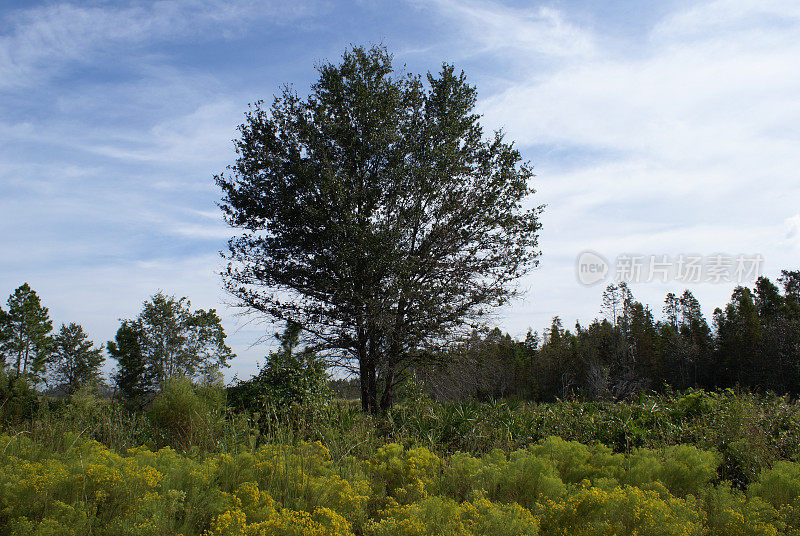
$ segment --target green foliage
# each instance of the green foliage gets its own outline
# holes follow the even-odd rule
[[[144,303],[142,311],[135,320],[124,320],[116,335],[116,340],[108,342],[109,354],[119,362],[114,379],[126,399],[139,404],[147,394],[161,389],[173,378],[184,376],[191,379],[216,380],[220,367],[225,367],[234,356],[225,343],[226,335],[215,310],[191,310],[191,304],[185,297],[178,299],[159,292]]]
[[[459,503],[449,498],[429,497],[416,503],[391,510],[387,518],[369,525],[365,534],[372,536],[438,536],[442,535],[463,536],[478,536],[490,534],[494,536],[537,536],[539,532],[539,523],[536,517],[527,510],[515,504],[496,504],[483,498],[471,502]]]
[[[299,350],[301,328],[298,324],[290,323],[282,334],[275,334],[281,347],[268,356],[265,364],[257,375],[251,379],[229,388],[231,406],[238,410],[242,409],[253,412],[269,410],[283,413],[295,406],[313,406],[329,399],[331,395],[327,382],[326,364],[313,350],[306,348]]]
[[[159,444],[167,444],[183,452],[188,452],[195,448],[206,448],[215,441],[219,435],[223,425],[225,402],[224,390],[222,386],[210,385],[195,387],[189,379],[182,377],[175,377],[168,382],[163,390],[152,402],[146,413],[154,427],[161,432]]]
[[[86,534],[89,525],[96,534],[345,534],[539,534],[544,536],[629,534],[735,536],[796,536],[800,530],[800,471],[795,460],[800,459],[800,404],[781,398],[723,392],[644,397],[634,402],[609,404],[566,402],[551,404],[506,403],[445,405],[422,399],[412,407],[397,407],[380,423],[361,413],[357,403],[332,401],[295,422],[261,421],[225,413],[224,392],[218,387],[175,380],[155,402],[145,417],[83,388],[64,401],[47,401],[32,407],[29,419],[10,428],[0,447],[0,517],[0,536],[18,531]],[[749,457],[754,475],[747,480],[725,463],[732,444]],[[128,473],[161,475],[157,485],[148,487]],[[614,438],[613,449],[597,442]],[[88,440],[95,437],[114,451]]]
[[[16,423],[33,417],[38,407],[38,395],[26,377],[17,374],[4,367],[0,367],[0,422],[5,424]]]
[[[141,330],[137,322],[125,320],[115,334],[115,341],[108,341],[108,352],[117,362],[117,368],[112,378],[119,389],[123,399],[131,404],[140,403],[151,388],[152,382],[144,357],[141,344]]]
[[[62,324],[60,331],[54,338],[53,352],[49,360],[51,367],[51,375],[56,383],[66,386],[68,393],[73,393],[81,387],[95,385],[100,379],[100,367],[103,363],[102,348],[94,348],[94,344],[88,337],[81,326],[73,322],[68,325]]]
[[[789,506],[800,507],[800,464],[784,461],[779,461],[772,468],[764,470],[760,475],[758,481],[750,488],[753,494],[762,498],[774,507],[778,509]]]
[[[8,311],[0,312],[0,359],[4,365],[11,367],[18,375],[26,375],[33,384],[41,380],[52,349],[52,323],[49,317],[48,308],[42,306],[39,295],[26,283],[16,289],[7,302]]]
[[[446,63],[438,73],[419,76],[396,70],[385,47],[347,49],[339,64],[323,63],[306,99],[288,87],[268,105],[257,101],[246,114],[236,144],[238,160],[216,179],[224,194],[221,206],[227,222],[238,231],[229,242],[229,269],[223,274],[227,288],[246,306],[280,320],[300,322],[325,344],[326,350],[358,371],[362,381],[364,410],[383,413],[394,403],[394,390],[409,365],[445,355],[428,351],[447,335],[484,316],[516,294],[510,283],[536,266],[540,207],[530,207],[532,168],[500,132],[485,135],[476,112],[477,93],[462,73]]]
[[[484,334],[477,333],[449,349],[446,356],[437,356],[438,361],[451,362],[448,366],[418,366],[414,373],[425,383],[425,392],[439,400],[458,400],[517,397],[537,401],[574,399],[595,401],[630,400],[652,391],[667,392],[671,390],[742,388],[760,392],[770,391],[796,397],[800,392],[800,365],[797,350],[800,345],[800,302],[796,288],[800,288],[800,272],[784,272],[779,280],[783,287],[783,292],[767,278],[760,276],[753,289],[741,287],[735,289],[728,304],[714,312],[713,331],[703,316],[700,303],[688,290],[679,295],[668,293],[663,310],[665,319],[657,321],[648,306],[636,300],[626,284],[609,285],[603,294],[603,318],[594,320],[586,327],[577,322],[574,329],[565,329],[564,322],[556,315],[542,338],[533,332],[524,340],[516,340],[496,329]],[[704,403],[700,399],[686,402]]]
[[[237,453],[185,456],[168,447],[155,451],[142,447],[119,454],[76,434],[67,434],[60,448],[51,449],[22,435],[0,436],[0,535],[25,534],[169,535],[244,536],[262,535],[363,536],[507,536],[788,536],[797,534],[800,470],[794,462],[778,463],[744,493],[724,483],[715,484],[697,475],[673,488],[659,479],[693,460],[704,466],[716,459],[713,453],[696,450],[641,451],[631,455],[613,454],[606,448],[550,438],[512,454],[498,450],[477,459],[463,453],[441,458],[426,449],[407,449],[393,443],[357,456],[333,457],[321,443],[271,444]]]

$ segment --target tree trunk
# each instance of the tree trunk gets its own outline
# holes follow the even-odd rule
[[[377,414],[378,407],[377,402],[377,381],[376,366],[377,358],[374,338],[370,337],[359,349],[359,360],[361,392],[361,403],[363,411],[374,415]]]
[[[394,389],[396,378],[397,368],[401,362],[401,343],[405,321],[405,310],[408,302],[402,296],[399,301],[396,314],[394,331],[393,332],[387,358],[387,364],[385,376],[384,389],[381,397],[380,408],[382,414],[386,414],[393,404],[394,400]]]
[[[367,353],[367,345],[365,340],[359,341],[357,350],[359,365],[359,374],[361,393],[361,403],[362,411],[366,413],[370,412],[369,399],[370,401],[370,392],[368,379],[369,375],[369,357]]]
[[[394,399],[394,386],[395,376],[393,368],[390,363],[385,376],[385,383],[380,402],[380,412],[384,415],[391,409]]]

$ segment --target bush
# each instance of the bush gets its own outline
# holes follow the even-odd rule
[[[220,434],[223,425],[225,404],[224,390],[221,386],[207,385],[197,388],[188,378],[180,377],[169,381],[152,402],[147,412],[148,417],[153,425],[161,434],[158,445],[169,445],[183,452],[189,452],[193,447],[207,450]]]
[[[7,424],[17,424],[34,416],[38,407],[38,395],[24,376],[12,373],[0,363],[0,420]]]
[[[0,436],[0,535],[106,535],[265,536],[270,535],[363,536],[478,536],[574,536],[795,536],[800,533],[800,465],[788,461],[762,473],[746,494],[725,483],[716,485],[706,477],[713,472],[715,457],[709,452],[674,448],[661,452],[643,450],[633,455],[611,454],[607,449],[549,438],[527,449],[509,453],[498,450],[478,458],[463,453],[441,458],[424,448],[408,449],[393,443],[359,458],[332,458],[327,448],[318,442],[268,445],[235,454],[185,456],[168,447],[154,452],[142,446],[121,455],[79,435],[67,434],[56,451],[24,436]],[[174,386],[169,398],[188,397],[187,391]]]
[[[232,408],[254,412],[275,411],[281,415],[295,406],[309,406],[330,399],[331,393],[328,387],[328,377],[325,363],[310,349],[297,350],[300,340],[301,329],[299,325],[290,323],[284,333],[275,335],[280,342],[280,349],[268,356],[265,365],[256,376],[229,389]]]

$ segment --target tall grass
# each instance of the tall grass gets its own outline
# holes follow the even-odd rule
[[[616,452],[632,452],[638,448],[661,449],[682,443],[721,452],[720,477],[742,488],[762,470],[781,460],[800,460],[800,404],[785,397],[727,391],[712,393],[700,391],[654,395],[623,403],[564,401],[553,403],[533,403],[513,401],[440,403],[422,397],[397,406],[383,419],[362,414],[356,401],[336,400],[312,406],[294,406],[280,411],[267,405],[255,413],[233,413],[217,398],[211,403],[182,386],[182,393],[165,396],[148,411],[131,411],[113,401],[99,399],[87,393],[80,393],[67,403],[42,400],[34,417],[5,427],[6,434],[23,434],[54,450],[63,449],[68,434],[94,439],[119,453],[143,445],[155,450],[168,445],[185,454],[238,453],[266,444],[296,445],[303,441],[320,441],[330,452],[332,458],[364,457],[386,443],[398,443],[409,448],[424,447],[442,456],[458,451],[479,455],[498,449],[510,451],[526,447],[551,435],[586,444],[603,443]]]

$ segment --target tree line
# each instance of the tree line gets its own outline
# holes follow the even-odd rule
[[[122,398],[136,404],[146,401],[175,377],[186,377],[193,380],[215,381],[220,379],[220,370],[235,356],[225,343],[226,335],[215,310],[192,309],[188,298],[177,298],[158,292],[145,302],[141,312],[135,319],[123,319],[114,340],[98,346],[90,339],[81,325],[71,322],[54,331],[48,308],[43,305],[39,295],[25,282],[11,294],[6,302],[6,308],[0,307],[0,371],[3,375],[0,390],[8,393],[14,390],[32,388],[69,395],[84,387],[96,388],[102,385],[101,368],[107,354],[118,362],[110,379]]]
[[[515,397],[544,401],[560,398],[605,399],[622,399],[643,391],[696,388],[713,389],[735,387],[800,396],[800,271],[783,270],[776,283],[762,275],[752,288],[740,286],[734,289],[729,303],[714,310],[710,324],[703,315],[698,301],[688,289],[680,295],[669,293],[665,298],[659,320],[650,307],[636,300],[626,284],[611,284],[603,293],[602,318],[595,319],[587,326],[576,323],[573,329],[566,329],[558,315],[543,333],[530,331],[524,340],[516,340],[496,329],[483,335],[476,332],[449,354],[446,365],[418,369],[415,374],[433,396],[441,398],[485,397]]]

